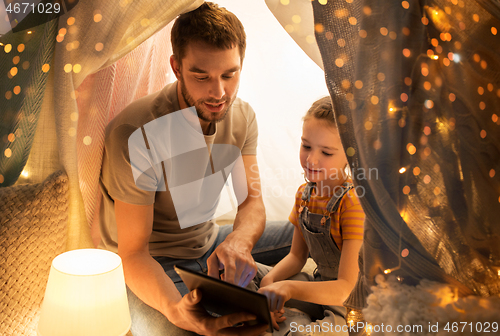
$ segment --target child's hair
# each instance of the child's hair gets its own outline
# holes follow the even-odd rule
[[[333,107],[330,96],[326,96],[321,98],[314,102],[307,112],[303,118],[303,122],[313,117],[317,119],[327,121],[330,126],[336,127],[335,118],[333,111]]]

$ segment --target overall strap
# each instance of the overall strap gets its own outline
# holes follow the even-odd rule
[[[300,215],[300,212],[301,214],[304,208],[310,200],[312,191],[315,186],[315,183],[311,182],[308,182],[305,187],[303,193],[302,192],[301,203],[298,211]]]
[[[310,201],[312,191],[316,184],[312,182],[308,182],[306,185],[304,190],[302,194],[302,200],[308,202]]]
[[[346,181],[336,190],[334,194],[328,203],[326,211],[329,213],[333,213],[334,212],[338,209],[340,202],[342,198],[349,190],[353,188],[353,184],[347,181]]]

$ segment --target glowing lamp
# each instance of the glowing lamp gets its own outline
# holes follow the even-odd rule
[[[93,249],[81,249],[67,252],[57,256],[52,263],[37,331],[39,336],[86,336],[91,335],[114,336],[125,336],[129,330],[131,323],[121,258],[116,254],[105,250]]]

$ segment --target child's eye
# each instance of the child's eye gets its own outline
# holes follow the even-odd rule
[[[302,144],[302,147],[307,150],[308,150],[312,147]]]
[[[333,154],[332,153],[322,152],[325,156],[332,156]]]

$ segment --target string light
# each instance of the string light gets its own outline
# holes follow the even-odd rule
[[[428,6],[424,6],[424,8],[427,14],[428,14],[432,21],[441,32],[446,33],[451,29],[451,24],[445,12],[437,7]]]
[[[390,100],[388,103],[388,111],[390,116],[391,116],[395,113],[400,110],[397,106],[394,100]],[[402,95],[405,94],[404,92]]]
[[[402,263],[400,258],[408,256],[409,252],[409,250],[405,248],[406,249],[402,250],[402,229],[403,223],[408,222],[409,218],[408,214],[404,209],[400,214],[402,220],[400,223],[399,230],[399,234],[398,251],[402,251],[398,256],[398,266],[391,268],[386,269],[384,270],[384,274],[389,274],[395,271],[400,269]],[[397,279],[400,281],[402,280]]]

